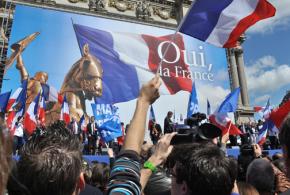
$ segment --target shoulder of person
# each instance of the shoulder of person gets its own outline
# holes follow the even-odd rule
[[[290,195],[290,189],[286,190],[285,192],[278,194],[281,195]]]

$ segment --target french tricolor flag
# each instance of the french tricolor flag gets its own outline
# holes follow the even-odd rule
[[[83,115],[80,120],[79,122],[81,130],[85,132],[87,131],[87,126],[85,118],[85,115]]]
[[[229,135],[237,135],[241,134],[241,131],[232,123],[230,118],[228,117],[228,113],[233,112],[235,112],[238,106],[238,100],[240,92],[240,88],[236,88],[236,89],[231,92],[231,93],[227,95],[225,99],[213,114],[209,116],[209,118],[210,122],[219,127],[222,131],[222,133],[223,135],[229,132]]]
[[[30,135],[35,131],[37,124],[37,119],[36,119],[38,112],[39,104],[40,94],[39,94],[35,97],[34,101],[32,101],[27,110],[24,116],[24,128],[28,134],[29,135]]]
[[[276,9],[266,0],[197,0],[193,5],[189,11],[180,28],[180,32],[196,38],[203,41],[207,42],[219,47],[223,47],[228,48],[237,46],[236,43],[239,38],[249,27],[253,25],[260,20],[265,19],[271,17],[275,15]]]
[[[168,44],[170,44],[168,51],[164,57],[160,73],[163,83],[160,88],[160,94],[174,94],[182,90],[191,92],[192,86],[192,82],[191,78],[181,76],[182,71],[188,72],[189,68],[184,59],[184,55],[182,55],[182,51],[185,50],[184,40],[181,34],[177,34],[174,42],[171,42],[173,35],[166,35],[157,37],[149,35],[118,32],[110,32],[85,26],[74,24],[75,33],[79,44],[81,48],[86,44],[88,44],[90,49],[90,53],[100,60],[101,62],[104,74],[103,77],[103,93],[102,97],[96,99],[97,103],[101,103],[110,104],[129,101],[138,97],[139,91],[142,85],[154,77],[161,59],[164,54]],[[179,70],[175,70],[177,66]]]
[[[61,110],[60,120],[64,121],[67,125],[70,123],[70,118],[69,107],[68,103],[66,99],[66,96],[64,96],[64,97]]]
[[[45,98],[42,96],[40,100],[39,107],[38,117],[41,124],[41,125],[45,126],[45,110],[46,106],[45,102]]]
[[[263,125],[263,126],[259,131],[257,140],[257,144],[261,145],[261,146],[265,143],[268,131],[273,130],[274,126],[275,127],[273,122],[270,120],[266,120]]]
[[[27,84],[27,80],[24,80],[22,84],[21,90],[18,94],[14,102],[9,110],[9,112],[6,120],[7,126],[10,130],[11,135],[13,136],[16,128],[16,123],[17,123],[19,118],[23,116],[25,112],[26,100]]]
[[[47,84],[42,84],[43,96],[44,96],[46,101],[55,102],[60,102],[58,103],[62,104],[63,98],[54,87]]]
[[[21,87],[17,88],[15,92],[10,97],[8,101],[7,107],[6,108],[6,112],[12,111],[11,110],[13,106],[17,100],[18,98],[19,100],[20,95],[24,88],[26,91],[27,84],[27,80],[24,80],[22,83]]]

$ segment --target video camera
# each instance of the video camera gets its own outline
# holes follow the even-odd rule
[[[188,143],[199,142],[205,141],[209,141],[221,135],[221,130],[217,127],[215,125],[208,123],[206,123],[200,124],[206,119],[206,115],[203,113],[195,113],[190,117],[186,119],[185,124],[183,127],[177,128],[177,130],[178,134],[173,137],[171,141],[172,145]]]

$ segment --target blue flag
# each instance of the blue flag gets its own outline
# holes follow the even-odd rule
[[[209,100],[207,98],[207,114],[208,116],[211,115],[211,106]]]
[[[106,142],[112,141],[113,140],[118,137],[122,136],[122,132],[120,120],[118,112],[118,108],[116,106],[109,104],[91,104],[95,119],[96,123],[98,124],[98,128],[101,138]]]
[[[196,90],[195,86],[195,82],[193,82],[192,87],[192,89],[188,104],[187,115],[187,117],[189,117],[193,114],[198,112],[198,103]]]
[[[152,120],[156,121],[156,119],[153,107],[151,104],[150,110],[149,121]]]
[[[7,105],[11,94],[11,91],[8,92],[0,94],[0,112],[5,112],[6,110]]]
[[[238,101],[240,92],[240,88],[236,88],[235,90],[228,95],[227,96],[218,109],[218,113],[224,113],[235,112],[238,106]]]

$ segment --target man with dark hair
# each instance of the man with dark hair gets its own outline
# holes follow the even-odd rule
[[[210,143],[204,144],[206,143],[194,143],[192,144],[183,144],[175,146],[172,152],[169,156],[167,160],[167,166],[171,169],[172,173],[172,179],[171,194],[174,195],[203,195],[207,194],[224,195],[230,195],[234,186],[237,175],[237,167],[236,163],[232,160],[226,157],[224,153],[215,145]]]
[[[270,162],[264,159],[255,159],[248,167],[246,177],[246,181],[257,189],[260,195],[271,195],[274,193],[275,185],[275,178],[274,171]]]
[[[85,187],[85,183],[82,171],[82,161],[81,146],[79,140],[66,128],[64,123],[58,121],[50,126],[41,134],[34,134],[23,147],[21,156],[17,165],[18,177],[19,182],[29,190],[31,195],[77,195]]]

